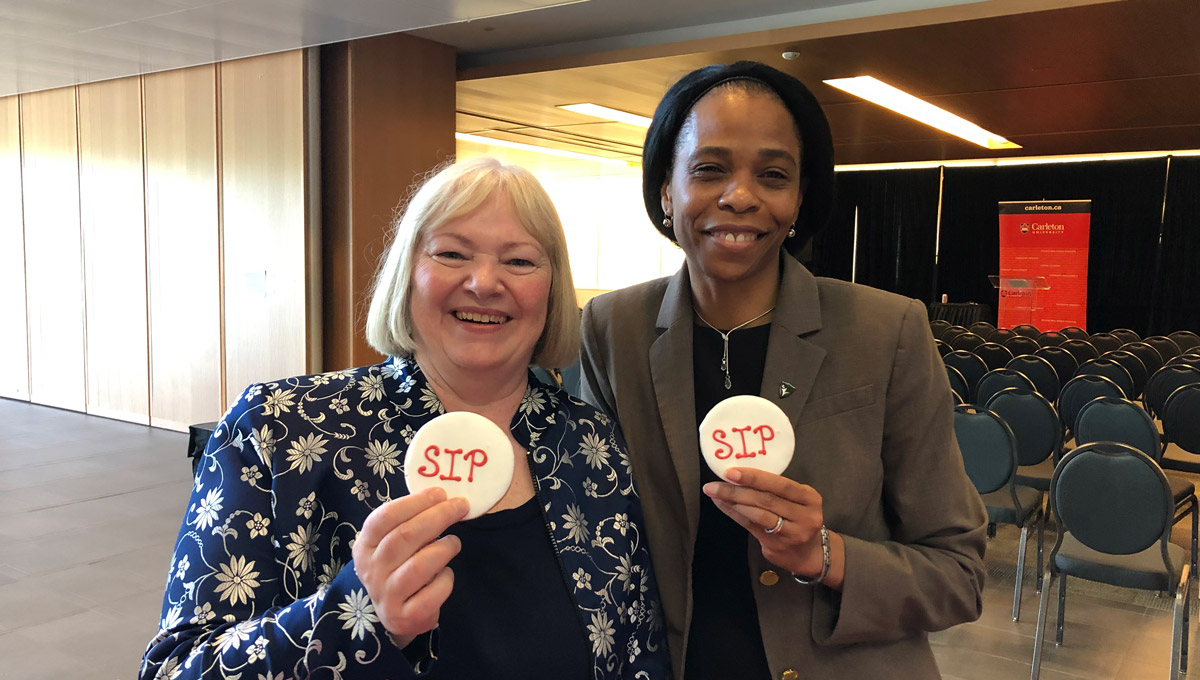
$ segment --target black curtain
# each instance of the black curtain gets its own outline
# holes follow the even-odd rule
[[[860,171],[839,173],[837,177],[838,200],[829,227],[813,240],[813,267],[818,274],[850,280],[854,247],[854,217],[856,207],[858,212],[857,282],[930,302],[936,241],[939,168],[907,171]]]
[[[1093,332],[1126,326],[1144,335],[1149,331],[1166,163],[1166,158],[1142,160],[946,169],[943,187],[942,234],[938,267],[938,287],[954,301],[977,301],[996,307],[997,295],[986,276],[997,273],[999,259],[997,203],[1001,201],[1090,199],[1092,203],[1089,256],[1088,327]]]
[[[1158,281],[1158,294],[1151,331],[1157,334],[1166,334],[1178,330],[1200,330],[1200,158],[1189,157],[1171,159],[1166,208],[1163,224],[1162,269]]]

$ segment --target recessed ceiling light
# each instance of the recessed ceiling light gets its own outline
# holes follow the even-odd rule
[[[827,84],[963,139],[992,150],[1023,148],[1018,145],[969,121],[870,76],[824,80]]]
[[[474,143],[529,151],[549,155],[580,160],[614,163],[618,163],[629,166],[630,162],[623,159],[591,155],[567,150],[541,146],[463,133],[454,133],[457,140]]]
[[[568,105],[560,105],[556,107],[561,109],[598,118],[624,123],[642,128],[648,128],[651,123],[651,118],[591,103],[580,103]]]

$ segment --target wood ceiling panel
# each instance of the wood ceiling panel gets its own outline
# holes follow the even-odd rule
[[[670,84],[695,67],[744,59],[763,61],[795,75],[810,86],[827,111],[835,136],[839,163],[862,163],[1200,148],[1194,128],[1200,114],[1200,15],[1195,0],[1147,0],[1139,2],[1120,2],[816,39],[807,41],[464,81],[458,85],[460,110],[540,128],[561,128],[584,118],[552,107],[584,100],[648,116]],[[1024,149],[995,152],[956,139],[821,83],[823,79],[869,74],[892,83],[1023,145]],[[617,131],[593,128],[590,132],[618,142]],[[799,51],[801,59],[786,62],[778,56],[785,50]]]

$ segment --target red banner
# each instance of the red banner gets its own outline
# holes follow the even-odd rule
[[[1044,331],[1074,326],[1086,329],[1088,258],[1091,200],[1072,201],[999,202],[999,285],[998,326],[1009,328],[1022,324],[1031,324]]]

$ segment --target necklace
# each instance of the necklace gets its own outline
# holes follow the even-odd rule
[[[701,315],[698,310],[694,310],[695,314],[702,322],[721,336],[723,341],[723,351],[721,363],[721,369],[725,375],[724,386],[726,390],[731,390],[731,382],[729,366],[729,337],[731,333],[745,327],[771,313],[775,308],[773,305],[771,308],[751,319],[730,329],[729,331],[722,331],[718,329]]]

